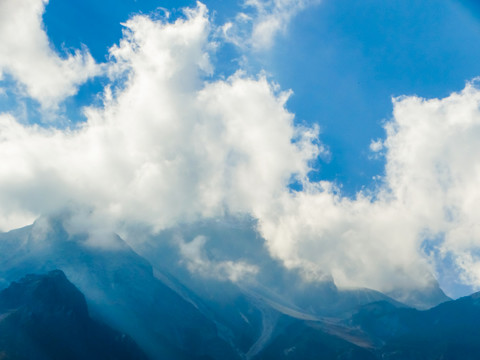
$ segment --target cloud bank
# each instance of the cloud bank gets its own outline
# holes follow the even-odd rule
[[[252,77],[240,71],[226,80],[208,80],[213,71],[210,56],[216,45],[211,39],[213,29],[205,5],[199,4],[195,9],[185,9],[185,17],[170,23],[139,14],[128,21],[121,41],[110,49],[110,61],[105,65],[112,82],[104,89],[104,106],[85,108],[86,122],[68,130],[21,124],[9,113],[0,114],[0,227],[5,230],[28,223],[41,214],[54,214],[68,209],[78,215],[77,226],[121,228],[142,224],[156,231],[184,222],[233,214],[249,214],[258,220],[258,228],[272,256],[282,260],[286,267],[301,269],[307,280],[323,279],[330,272],[339,286],[364,286],[386,291],[401,287],[419,287],[429,283],[437,265],[447,258],[452,260],[460,281],[475,287],[480,285],[479,247],[480,159],[476,156],[480,150],[480,91],[472,82],[463,90],[444,99],[398,98],[393,101],[393,117],[385,126],[386,138],[372,143],[371,149],[385,158],[386,166],[382,182],[374,192],[359,192],[355,198],[345,198],[331,182],[312,183],[308,179],[311,162],[325,151],[318,139],[318,129],[299,126],[285,106],[290,92],[283,92],[264,76]],[[245,273],[255,274],[255,266],[245,263],[210,263],[202,255],[203,237],[180,245],[191,271],[219,271],[232,280]],[[19,68],[18,81],[24,81],[32,98],[44,83],[42,78],[30,86]],[[68,93],[77,79],[64,89],[45,99],[46,103]],[[295,191],[288,186],[293,182],[301,183],[303,190]],[[52,59],[53,54],[47,51],[45,59]]]
[[[8,228],[10,219],[32,217],[61,210],[64,206],[75,206],[100,217],[118,221],[143,222],[161,229],[181,221],[195,220],[200,217],[221,216],[226,210],[234,212],[250,212],[252,208],[260,208],[278,193],[282,193],[291,180],[305,178],[309,170],[308,161],[316,156],[319,150],[312,142],[318,130],[294,127],[292,115],[284,107],[289,93],[280,92],[263,77],[251,78],[239,72],[226,80],[204,82],[201,78],[212,71],[208,50],[212,47],[209,42],[210,26],[205,6],[200,5],[195,9],[187,9],[185,18],[172,23],[155,21],[146,16],[136,16],[127,22],[123,39],[110,49],[111,61],[107,68],[114,84],[105,89],[103,107],[85,109],[86,122],[68,130],[22,125],[7,113],[0,116],[0,152],[4,160],[0,166],[2,228]]]
[[[349,286],[367,286],[387,291],[397,287],[427,284],[431,280],[428,271],[440,267],[447,258],[454,262],[453,269],[463,283],[479,288],[479,239],[480,161],[476,155],[480,150],[480,91],[472,82],[461,92],[442,99],[427,100],[416,97],[402,97],[394,100],[393,119],[385,125],[386,138],[381,146],[377,143],[374,148],[385,156],[386,168],[382,184],[372,193],[358,193],[355,199],[343,198],[330,183],[324,182],[308,185],[305,191],[293,194],[286,194],[266,213],[259,216],[262,231],[273,254],[284,260],[287,266],[304,268],[308,276],[316,277],[318,273],[331,271],[337,283]]]

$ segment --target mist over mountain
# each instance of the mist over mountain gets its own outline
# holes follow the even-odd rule
[[[455,316],[458,321],[451,329],[467,329],[471,320],[477,318],[475,301],[468,307],[452,307],[465,309],[465,313],[452,315],[441,305],[427,312],[416,310],[380,292],[368,289],[340,289],[328,278],[320,282],[305,282],[299,273],[287,269],[268,255],[251,219],[233,218],[207,221],[188,226],[182,226],[159,233],[154,241],[134,242],[135,251],[116,234],[105,234],[104,243],[94,243],[88,233],[69,234],[64,225],[68,218],[40,218],[31,226],[0,234],[0,251],[4,255],[0,267],[0,278],[4,287],[30,273],[42,274],[59,268],[84,295],[92,317],[131,337],[150,359],[288,359],[374,359],[391,351],[410,351],[416,344],[411,341],[401,342],[402,347],[396,348],[399,339],[409,335],[413,340],[422,330],[416,329],[419,323],[429,336],[430,343],[450,341],[455,346],[455,331],[445,333],[445,338],[439,338],[435,320]],[[448,300],[445,295],[428,289],[415,294],[425,308],[429,302],[439,303]],[[52,315],[45,311],[44,324],[48,324]],[[238,271],[238,263],[243,270],[255,265],[255,271]],[[448,345],[434,354],[447,354]],[[189,245],[196,251],[186,251]],[[452,304],[463,304],[459,299]]]
[[[152,358],[199,358],[206,355],[218,359],[227,357],[236,358],[235,352],[226,342],[217,335],[217,330],[213,321],[205,316],[191,303],[185,300],[162,282],[154,277],[151,265],[144,259],[138,255],[122,240],[113,233],[109,248],[95,247],[88,243],[88,234],[82,234],[71,237],[64,229],[60,219],[43,219],[33,225],[2,235],[1,248],[9,250],[7,259],[1,263],[1,276],[5,282],[13,281],[28,273],[42,273],[60,268],[67,276],[85,295],[92,314],[113,327],[129,334]]]
[[[326,274],[322,280],[306,281],[300,269],[287,269],[279,259],[272,258],[263,239],[257,230],[257,222],[249,217],[226,217],[179,225],[160,232],[149,241],[141,242],[134,244],[135,249],[156,267],[170,273],[193,289],[199,292],[210,285],[214,289],[234,276],[234,285],[246,291],[250,291],[305,310],[315,315],[325,316],[342,314],[358,305],[380,300],[397,301],[406,305],[421,309],[429,308],[449,299],[443,292],[434,278],[422,288],[397,288],[386,295],[374,290],[363,288],[338,288],[332,277]],[[244,271],[252,267],[255,271]]]

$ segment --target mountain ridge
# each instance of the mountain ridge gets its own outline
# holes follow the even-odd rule
[[[150,358],[179,359],[275,359],[279,358],[308,359],[321,354],[326,358],[373,359],[382,354],[391,339],[360,322],[356,322],[361,311],[369,311],[368,320],[376,319],[375,311],[398,314],[412,309],[377,291],[366,289],[338,289],[332,281],[314,284],[302,282],[298,274],[279,269],[280,264],[273,260],[261,259],[267,254],[259,246],[261,239],[253,239],[254,244],[247,244],[244,252],[232,261],[243,261],[248,254],[265,262],[257,281],[231,281],[227,279],[207,278],[203,274],[190,271],[181,260],[179,251],[161,235],[154,247],[133,250],[119,235],[106,234],[109,246],[96,246],[86,233],[70,235],[65,229],[61,219],[41,219],[33,225],[7,233],[0,234],[0,252],[7,255],[5,261],[0,262],[0,285],[31,272],[42,273],[59,267],[84,294],[93,317],[125,333],[129,333]],[[252,230],[235,223],[231,239],[224,239],[226,251],[230,240],[237,242],[237,246],[245,246],[240,241],[253,235]],[[216,248],[216,239],[212,238],[211,249],[205,248],[205,255],[216,261],[224,261],[227,254]],[[187,239],[205,233],[204,229],[186,228],[186,234],[176,230],[166,235],[182,235]],[[210,231],[227,236],[226,224]],[[276,270],[280,274],[276,287],[270,288]]]

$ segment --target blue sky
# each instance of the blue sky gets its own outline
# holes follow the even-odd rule
[[[271,256],[281,260],[287,268],[300,268],[308,279],[321,278],[328,272],[340,286],[364,286],[388,292],[394,287],[425,286],[433,273],[452,297],[480,288],[480,208],[478,160],[480,128],[479,89],[470,82],[480,75],[480,6],[474,1],[350,0],[271,0],[205,1],[205,5],[191,1],[129,0],[113,1],[5,0],[0,6],[0,157],[6,159],[0,167],[0,228],[6,230],[29,223],[39,216],[68,210],[77,214],[72,229],[105,227],[126,234],[140,224],[154,232],[183,223],[235,214],[249,215],[258,221],[258,229]]]

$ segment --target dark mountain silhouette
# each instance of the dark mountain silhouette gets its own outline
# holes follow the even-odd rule
[[[56,270],[44,275],[28,275],[17,282],[13,282],[9,287],[0,292],[0,359],[100,359],[148,359],[145,355],[129,336],[116,331],[105,325],[90,318],[84,296],[74,285],[69,282],[62,271]]]

